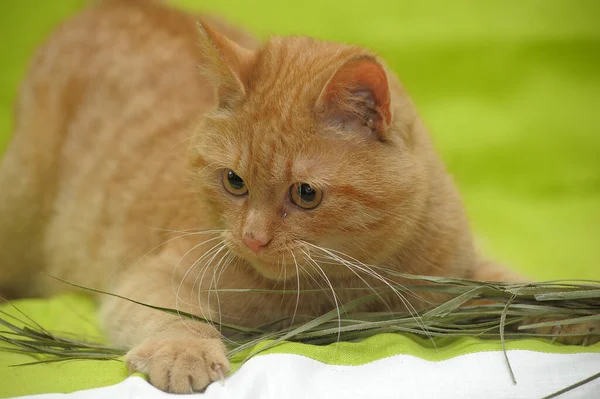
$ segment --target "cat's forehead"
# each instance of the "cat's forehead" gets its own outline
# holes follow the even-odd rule
[[[355,54],[364,51],[356,47],[321,41],[306,37],[287,37],[271,39],[262,51],[249,83],[247,95],[247,100],[253,109],[267,115],[274,113],[284,120],[291,117],[302,108],[310,108],[315,102],[327,82],[338,67]]]
[[[325,155],[327,151],[318,138],[308,138],[298,141],[296,135],[286,135],[276,132],[265,133],[264,131],[257,130],[233,147],[231,158],[232,166],[242,174],[246,180],[272,185],[280,184],[286,184],[299,181],[316,183],[325,177],[325,172],[330,161]]]

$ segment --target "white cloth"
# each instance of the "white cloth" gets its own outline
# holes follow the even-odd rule
[[[502,352],[481,352],[463,355],[439,362],[432,362],[408,355],[398,355],[357,366],[328,365],[302,356],[287,354],[271,354],[254,357],[223,383],[217,382],[211,384],[204,393],[188,397],[207,399],[356,399],[418,398],[529,399],[541,398],[600,372],[600,353],[553,354],[522,350],[510,350],[508,355],[517,380],[516,386],[512,382]],[[158,390],[139,377],[131,377],[117,385],[67,394],[48,394],[28,396],[33,399],[182,399],[181,395],[167,394]],[[559,399],[600,399],[600,378],[563,395]]]

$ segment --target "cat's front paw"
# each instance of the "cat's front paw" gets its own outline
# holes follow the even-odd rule
[[[182,338],[149,338],[128,352],[125,358],[126,363],[130,370],[134,370],[148,375],[150,383],[163,391],[180,394],[197,392],[202,390],[210,383],[220,378],[229,371],[229,362],[227,358],[225,347],[220,339],[207,339],[188,337]]]

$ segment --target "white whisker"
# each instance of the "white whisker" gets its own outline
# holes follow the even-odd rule
[[[337,313],[338,319],[338,333],[337,340],[339,343],[341,336],[341,316],[338,298],[336,294],[333,286],[330,280],[327,276],[323,269],[319,266],[317,262],[314,261],[308,253],[303,250],[301,251],[306,257],[310,262],[316,269],[323,277],[329,286],[331,290],[333,297],[334,305]]]
[[[215,266],[213,270],[213,276],[210,283],[208,288],[209,294],[208,303],[207,305],[210,309],[210,292],[214,281],[214,292],[216,297],[217,307],[217,313],[219,317],[219,324],[222,324],[222,314],[221,305],[218,288],[218,283],[224,269],[228,264],[227,262],[229,261],[231,253],[229,249],[227,249],[224,255],[220,258],[218,262]],[[210,262],[212,262],[213,256]],[[221,335],[222,333],[221,329],[220,331]],[[217,252],[215,256],[219,253]]]
[[[186,258],[189,254],[189,253],[204,245],[209,242],[219,239],[221,238],[217,236],[204,241],[200,243],[195,245],[184,254],[173,268],[171,283],[173,287],[172,287],[176,297],[176,301],[181,300],[179,293],[181,289],[183,284],[187,278],[188,275],[195,266],[196,264],[195,262],[188,268],[181,279],[179,284],[177,290],[175,290],[173,284],[173,280],[175,276],[175,272],[185,257]],[[191,302],[183,302],[184,304],[191,305]],[[222,243],[218,243],[216,246],[220,245]]]
[[[339,261],[341,265],[348,267],[350,269],[354,268],[384,283],[396,296],[401,302],[413,318],[421,327],[426,332],[428,332],[427,328],[420,319],[419,313],[412,303],[405,298],[389,281],[371,268],[371,266],[359,261],[348,255],[332,249],[328,249],[303,241],[302,242],[314,248],[322,251],[328,255],[334,260]],[[410,293],[406,288],[394,281],[394,284],[398,285]],[[341,257],[340,255],[350,258],[351,262]]]
[[[195,262],[195,264],[199,263],[201,259],[211,257],[205,263],[202,267],[199,273],[194,282],[192,289],[192,291],[198,282],[198,303],[201,304],[202,303],[200,295],[202,284],[207,271],[211,266],[215,258],[223,249],[227,247],[226,243],[222,242],[222,243],[217,249],[213,250],[211,249]],[[206,316],[204,311],[204,307],[200,306],[201,313],[203,318],[207,319],[212,326],[216,328],[211,318]],[[210,311],[210,301],[211,295],[210,295],[212,280],[207,291],[207,307]],[[213,279],[214,277],[214,269],[213,271]],[[199,276],[200,280],[198,281]]]
[[[300,300],[300,272],[298,263],[294,254],[291,250],[290,253],[292,256],[296,268],[297,286],[297,293],[296,302],[290,325],[293,325],[296,317],[299,304]]]
[[[348,264],[344,264],[356,277],[360,279],[363,284],[372,292],[377,296],[380,301],[384,304],[390,313],[392,313],[392,310],[390,306],[387,302],[376,289],[363,278],[359,273],[354,270],[354,266],[349,266]],[[324,262],[319,261],[320,264],[324,264],[338,266],[342,263],[338,262],[328,262],[322,263]],[[330,260],[333,258],[327,257],[318,259],[323,259]]]
[[[192,296],[196,282],[197,278],[194,281],[189,293],[189,302],[182,300],[180,296],[180,292],[189,272],[194,269],[201,259],[205,257],[218,247],[224,245],[222,241],[221,241],[207,251],[190,266],[181,280],[177,290],[175,293],[176,303],[176,309],[179,310],[179,305],[180,301],[184,304],[189,305],[192,309],[195,305],[192,299]],[[178,263],[191,252],[207,242],[215,240],[221,237],[214,237],[213,239],[207,240],[204,242],[196,245],[186,252],[182,257]],[[212,324],[209,318],[204,314],[204,310],[201,304],[200,299],[198,299],[198,305],[202,314],[200,315],[203,319],[207,320],[209,324]]]

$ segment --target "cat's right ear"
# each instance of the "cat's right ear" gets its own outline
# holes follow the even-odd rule
[[[233,109],[245,96],[247,91],[249,76],[256,60],[257,56],[256,52],[246,49],[224,36],[215,31],[203,22],[199,22],[200,40],[199,44],[202,57],[200,64],[200,73],[210,80],[217,88],[218,103],[220,108]]]

